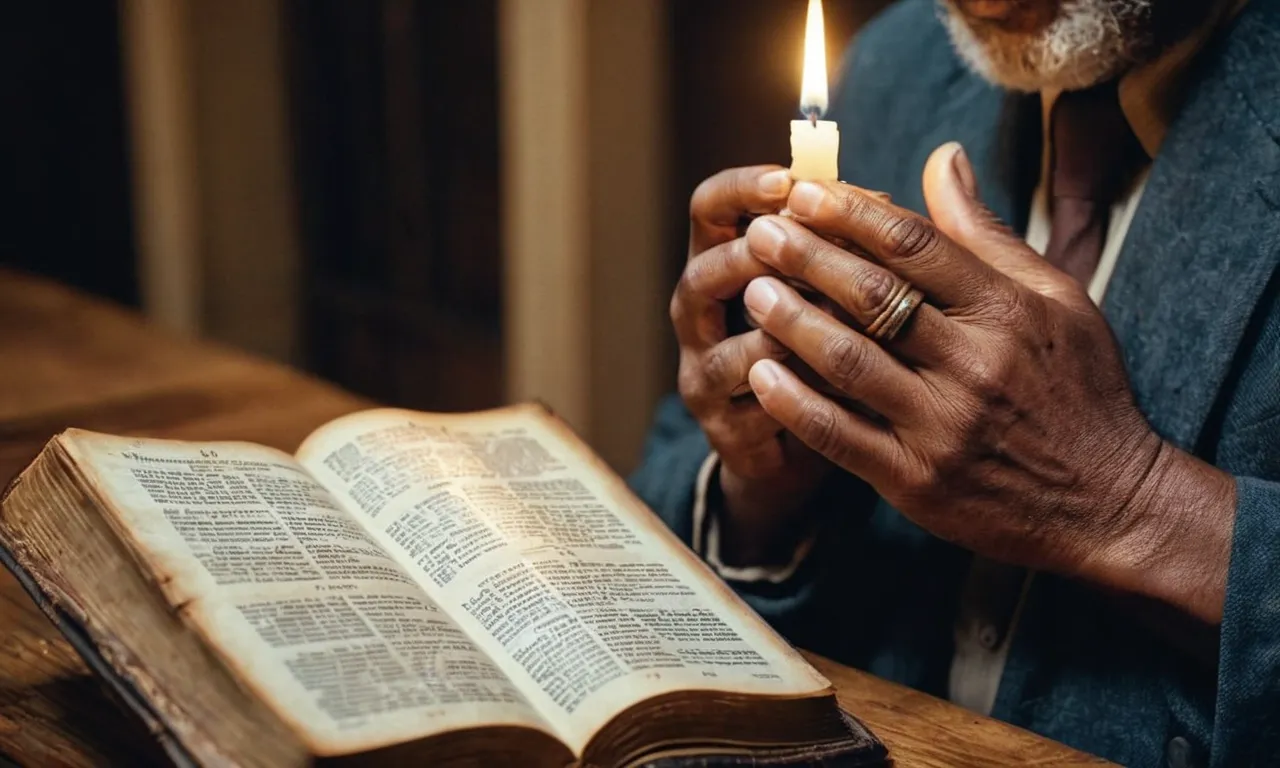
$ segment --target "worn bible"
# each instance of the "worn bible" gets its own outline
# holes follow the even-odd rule
[[[199,765],[293,766],[315,763],[545,766],[879,764],[885,749],[860,724],[840,711],[830,684],[715,577],[559,420],[538,405],[443,416],[386,409],[351,414],[317,429],[294,455],[248,443],[195,443],[113,436],[72,429],[58,435],[8,489],[0,513],[0,537],[6,560],[89,662],[148,724],[176,763]]]

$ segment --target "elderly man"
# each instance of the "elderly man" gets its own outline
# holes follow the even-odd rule
[[[843,134],[841,177],[855,185],[794,183],[776,166],[729,170],[705,182],[693,196],[689,263],[671,303],[681,351],[679,395],[661,407],[633,486],[741,595],[794,642],[1125,764],[1242,766],[1280,761],[1280,97],[1280,0],[901,0],[867,28],[851,50],[832,112]],[[756,329],[732,332],[744,306]]]

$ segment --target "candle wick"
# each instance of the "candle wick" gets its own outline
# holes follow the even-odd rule
[[[810,108],[805,110],[805,112],[812,126],[816,128],[819,116],[819,110],[815,108]]]

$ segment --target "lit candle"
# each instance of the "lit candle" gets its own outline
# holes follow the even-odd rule
[[[838,179],[838,158],[839,134],[836,122],[817,119],[826,113],[829,97],[823,12],[821,0],[809,0],[806,24],[800,110],[807,119],[791,121],[792,174],[794,180],[833,181]]]

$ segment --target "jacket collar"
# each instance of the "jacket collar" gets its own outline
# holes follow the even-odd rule
[[[1277,142],[1280,119],[1280,0],[1252,0],[1231,25],[1221,31],[1198,59],[1185,93],[1186,100],[1160,148],[1104,301],[1104,310],[1122,346],[1139,404],[1160,434],[1185,448],[1205,447],[1204,426],[1226,383],[1240,344],[1247,338],[1256,310],[1280,259],[1280,147]]]

